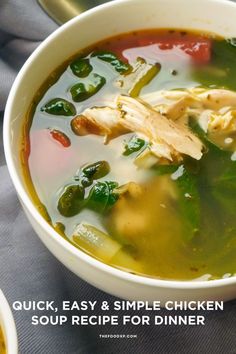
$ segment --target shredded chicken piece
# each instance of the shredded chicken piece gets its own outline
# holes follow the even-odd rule
[[[210,133],[217,132],[224,133],[231,132],[231,133],[236,131],[236,110],[230,110],[222,114],[215,112],[211,110],[207,110],[203,111],[199,118],[199,124],[204,131]]]
[[[235,107],[236,105],[236,92],[230,91],[231,90],[219,89],[214,89],[210,90],[206,90],[204,93],[202,93],[198,96],[199,98],[203,104],[203,108],[215,110],[215,111],[220,109],[224,107]]]
[[[123,113],[121,118],[123,126],[132,131],[140,133],[147,137],[153,144],[160,144],[165,146],[169,151],[171,156],[171,160],[173,160],[173,155],[175,156],[180,154],[184,154],[192,157],[198,160],[202,157],[202,152],[203,146],[201,142],[188,128],[168,119],[156,111],[150,106],[138,100],[125,96],[119,96],[117,99],[117,103],[119,108]]]
[[[206,133],[215,134],[224,134],[236,132],[236,93],[230,90],[222,89],[214,89],[192,88],[194,89],[183,90],[161,91],[154,92],[143,96],[142,97],[145,102],[151,103],[154,109],[158,112],[164,115],[169,119],[178,120],[178,123],[187,124],[190,116],[195,117],[201,127]]]
[[[164,91],[159,91],[148,94],[141,97],[144,101],[151,105],[155,110],[164,115],[169,119],[176,120],[180,120],[184,116],[194,110],[201,108],[202,104],[198,96],[194,92],[190,92],[190,90],[176,90],[166,91],[162,90]],[[202,90],[198,92],[202,94]],[[186,123],[186,120],[183,121]]]
[[[199,100],[196,98],[190,95],[189,96],[185,96],[177,101],[178,102],[173,103],[169,106],[168,106],[166,110],[165,115],[168,119],[176,120],[181,118],[184,114],[188,113],[190,107],[193,109],[199,108],[200,104]]]
[[[99,135],[104,136],[106,141],[110,138],[126,133],[128,131],[120,124],[121,112],[118,110],[113,108],[107,107],[95,107],[93,108],[85,109],[82,114],[74,118],[71,123],[72,129],[76,134],[81,136],[91,134]]]
[[[177,152],[172,149],[171,148],[171,147],[164,143],[161,143],[157,144],[152,144],[149,146],[136,157],[134,161],[135,165],[139,168],[146,169],[148,169],[157,164],[162,165],[170,164],[172,162],[178,163],[182,161],[183,159],[181,155]]]
[[[199,124],[204,131],[211,134],[214,140],[213,134],[224,134],[232,133],[236,131],[236,93],[232,91],[228,90],[220,89],[215,89],[213,90],[207,90],[198,96],[202,103],[202,109],[195,112]]]
[[[135,132],[143,135],[146,140],[150,142],[150,149],[153,155],[159,158],[160,162],[169,161],[181,161],[183,153],[199,160],[202,155],[202,150],[203,146],[199,139],[186,127],[168,119],[156,111],[150,106],[138,100],[125,96],[119,96],[117,99],[117,105],[118,109],[107,107],[95,107],[90,109],[86,109],[81,115],[73,119],[71,125],[74,132],[78,135],[86,135],[90,133],[105,136],[106,141],[110,138],[123,134],[129,131]]]
[[[170,119],[174,120],[178,119],[187,112],[191,113],[192,110],[196,109],[202,111],[206,109],[217,111],[225,107],[236,107],[236,93],[232,91],[223,89],[210,89],[192,88],[194,89],[184,90],[159,91],[148,94],[141,97],[146,102],[150,104],[158,111],[160,106],[163,113]],[[165,108],[163,111],[163,106]]]
[[[236,131],[236,93],[232,91],[223,89],[212,89],[194,88],[185,90],[164,90],[151,93],[142,96],[142,100],[120,95],[115,102],[111,100],[108,106],[85,109],[82,114],[74,118],[71,123],[73,131],[78,135],[97,134],[105,137],[105,142],[115,137],[128,132],[134,132],[140,135],[149,142],[149,146],[136,158],[135,162],[138,166],[168,163],[173,162],[181,162],[183,155],[188,155],[198,160],[202,157],[203,144],[187,127],[189,116],[193,116],[197,119],[199,124],[206,133],[216,134],[217,133],[231,133]]]
[[[163,104],[169,105],[174,102],[184,97],[188,97],[189,96],[189,92],[185,90],[161,90],[153,92],[141,96],[141,99],[149,104],[154,107]]]

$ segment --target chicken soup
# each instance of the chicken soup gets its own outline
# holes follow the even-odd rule
[[[21,159],[26,183],[34,203],[45,218],[58,233],[58,237],[63,237],[76,247],[100,261],[128,272],[156,278],[182,280],[204,279],[208,280],[233,276],[236,272],[236,151],[236,40],[223,38],[210,34],[175,29],[140,31],[121,35],[108,39],[78,53],[54,71],[36,95],[25,121],[22,137]]]

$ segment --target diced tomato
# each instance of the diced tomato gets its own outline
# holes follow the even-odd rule
[[[209,40],[201,40],[203,41],[193,42],[189,42],[189,44],[185,44],[182,49],[188,54],[193,57],[194,60],[199,63],[208,63],[211,59],[211,41]]]
[[[182,50],[187,54],[191,56],[196,62],[201,63],[206,63],[210,61],[211,57],[211,44],[212,44],[210,39],[193,37],[191,38],[188,37],[184,38],[165,38],[156,40],[148,38],[144,38],[140,39],[139,44],[141,46],[145,46],[153,44],[157,44],[161,50],[169,50],[173,49],[178,48]]]
[[[201,64],[208,63],[211,58],[212,40],[205,37],[185,32],[173,31],[170,30],[169,32],[163,31],[163,35],[154,31],[139,33],[133,36],[126,36],[122,39],[114,42],[109,42],[104,46],[103,50],[109,50],[115,53],[121,60],[127,61],[126,55],[123,53],[129,49],[148,46],[155,44],[157,44],[160,50],[174,50],[179,47],[183,52],[187,54],[197,63]]]
[[[51,129],[50,133],[54,140],[58,141],[63,147],[69,147],[71,144],[70,140],[66,135],[66,134],[58,130],[54,130],[56,129],[52,130]]]

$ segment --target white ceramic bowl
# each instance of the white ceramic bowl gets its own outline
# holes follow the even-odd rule
[[[135,30],[155,28],[175,28],[196,29],[218,33],[226,37],[236,37],[236,4],[225,0],[117,0],[91,10],[72,20],[60,28],[42,43],[29,59],[20,72],[13,86],[6,106],[4,122],[4,138],[5,152],[10,174],[24,209],[33,227],[41,239],[51,252],[65,265],[76,274],[93,285],[109,293],[128,299],[146,300],[150,301],[159,300],[163,302],[169,300],[228,300],[236,297],[236,277],[208,282],[200,281],[191,282],[158,280],[130,274],[111,267],[98,261],[72,246],[56,233],[53,229],[41,216],[32,202],[25,186],[21,172],[19,157],[19,138],[23,120],[33,97],[49,74],[63,62],[77,51],[108,37],[121,33]]]
[[[7,350],[7,354],[17,354],[18,352],[18,345],[16,329],[14,319],[9,305],[2,291],[0,289],[0,326],[3,332],[4,337]]]

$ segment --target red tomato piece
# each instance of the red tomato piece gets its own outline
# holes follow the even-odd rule
[[[54,130],[56,129],[52,130],[51,129],[50,133],[53,139],[57,141],[64,147],[69,147],[71,144],[70,140],[66,135],[66,134],[58,130]]]
[[[155,39],[146,38],[140,39],[139,44],[141,46],[145,46],[153,44],[157,44],[161,50],[169,50],[173,49],[178,48],[182,50],[187,54],[191,56],[196,62],[201,63],[206,63],[210,61],[211,57],[211,51],[212,43],[210,39],[202,38],[196,38],[166,38],[154,40]]]

